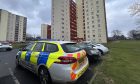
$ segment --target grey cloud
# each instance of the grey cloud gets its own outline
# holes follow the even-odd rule
[[[133,2],[133,0],[128,0],[130,1],[126,0],[112,0],[114,1],[109,0],[111,1],[106,3],[107,18],[108,28],[109,36],[111,36],[111,31],[115,29],[119,29],[120,30],[126,35],[128,34],[126,33],[130,30],[135,28],[135,18],[130,15],[129,11],[129,7]]]
[[[40,35],[40,28],[42,23],[50,23],[51,21],[51,0],[0,0],[0,8],[5,9],[14,13],[17,13],[26,16],[28,19],[27,32],[31,34],[35,34]],[[128,8],[130,7],[128,6],[132,4],[134,0],[106,0],[106,6],[107,16],[108,28],[109,36],[111,36],[111,31],[115,29],[119,29],[126,34],[128,31],[129,30],[135,28],[135,18],[130,16]]]
[[[33,34],[40,35],[40,30],[42,22],[43,23],[50,23],[51,18],[50,20],[51,14],[50,12],[51,8],[51,0],[0,0],[0,8],[7,10],[13,13],[19,14],[24,16],[27,17],[28,21],[27,26],[27,33]]]

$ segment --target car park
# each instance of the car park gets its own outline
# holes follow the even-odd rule
[[[100,51],[94,48],[92,48],[92,45],[89,45],[85,43],[79,43],[78,46],[79,47],[82,49],[84,49],[87,53],[88,58],[90,62],[94,62],[96,59],[96,61],[101,59],[101,55]]]
[[[13,49],[11,48],[13,48],[11,44],[7,42],[1,42],[0,45],[0,49],[3,49],[9,51]]]
[[[17,66],[21,66],[33,72],[39,76],[41,83],[42,84],[49,84],[52,82],[65,82],[65,83],[69,82],[73,82],[77,80],[87,69],[89,65],[85,50],[79,48],[76,43],[67,41],[38,41],[34,43],[31,43],[26,47],[22,49],[21,48],[17,54],[16,59],[16,64]]]

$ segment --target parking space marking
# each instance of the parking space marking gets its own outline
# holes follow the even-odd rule
[[[14,79],[15,84],[20,84],[20,83],[15,76],[11,68],[8,68],[11,76],[12,76],[13,81]]]

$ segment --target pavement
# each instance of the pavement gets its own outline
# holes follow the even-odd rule
[[[16,55],[18,51],[19,50],[15,49],[11,51],[0,51],[0,84],[40,84],[39,80],[37,76],[31,72],[23,68],[16,68],[15,61]],[[76,84],[88,84],[88,83],[94,74],[92,69],[93,69],[94,66],[96,66],[96,64],[91,64],[93,65],[90,65],[88,69],[75,83]]]

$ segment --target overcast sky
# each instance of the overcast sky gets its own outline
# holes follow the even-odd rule
[[[16,14],[24,16],[28,18],[27,29],[27,33],[38,35],[40,35],[41,31],[41,25],[42,23],[51,24],[51,0],[0,0],[0,9],[4,9]],[[109,36],[111,36],[111,31],[115,29],[119,29],[120,30],[126,35],[129,30],[136,28],[136,24],[135,20],[136,18],[131,16],[128,9],[131,4],[135,1],[133,0],[106,0],[106,11],[107,15],[108,31]]]

